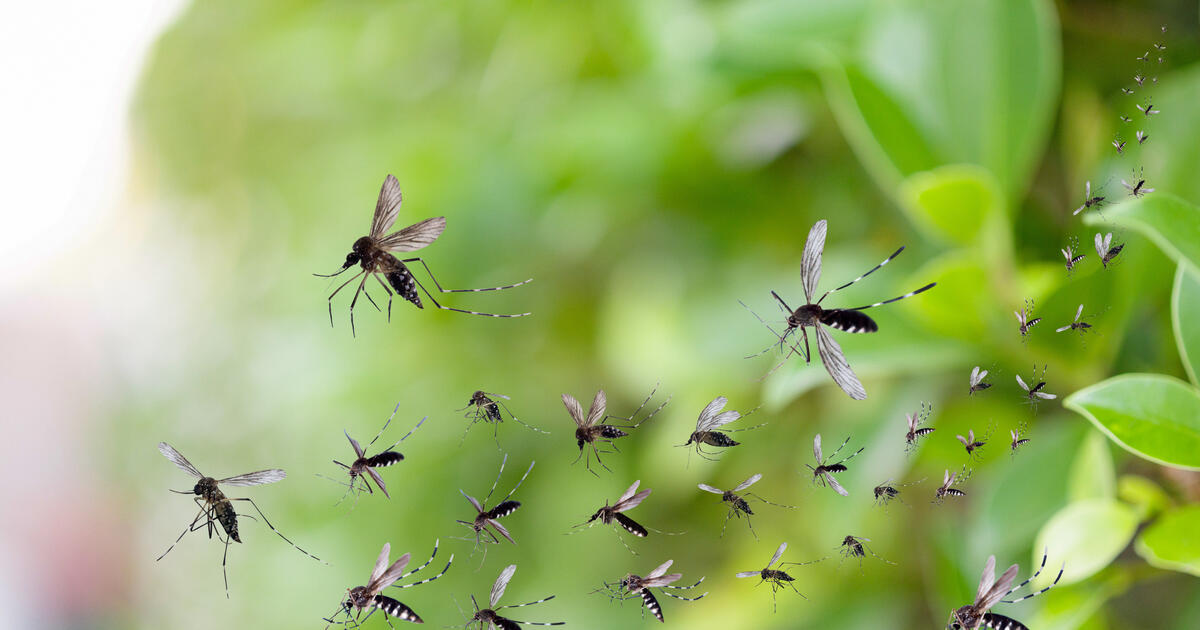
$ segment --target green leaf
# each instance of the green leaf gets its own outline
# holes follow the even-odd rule
[[[1196,365],[1200,360],[1200,277],[1188,271],[1187,265],[1181,264],[1177,267],[1171,305],[1173,329],[1181,360],[1188,375],[1193,384],[1200,385],[1197,375]]]
[[[1089,431],[1078,452],[1072,465],[1068,490],[1069,500],[1074,501],[1097,498],[1113,498],[1116,483],[1114,469],[1108,445],[1104,435],[1097,431]]]
[[[1157,521],[1151,525],[1139,536],[1135,546],[1137,553],[1153,566],[1182,572],[1200,576],[1200,538],[1197,534],[1200,530],[1200,505],[1192,505],[1166,513]]]
[[[1139,512],[1139,521],[1143,522],[1170,506],[1171,500],[1160,486],[1145,477],[1133,475],[1124,475],[1119,479],[1117,494],[1120,499],[1135,507]]]
[[[1157,192],[1117,204],[1100,212],[1091,212],[1084,217],[1084,222],[1089,225],[1114,225],[1139,232],[1156,244],[1164,253],[1177,262],[1189,264],[1191,273],[1200,273],[1200,237],[1200,209],[1184,200],[1166,193]]]
[[[1070,503],[1051,518],[1038,534],[1034,548],[1034,566],[1041,561],[1043,550],[1048,553],[1047,568],[1034,584],[1050,584],[1057,573],[1053,568],[1065,563],[1061,583],[1070,584],[1084,580],[1111,563],[1128,544],[1139,524],[1135,511],[1131,507],[1113,499],[1089,499]]]
[[[967,164],[941,167],[931,171],[915,173],[903,182],[898,193],[905,209],[915,224],[942,240],[964,246],[976,241],[991,217],[1003,214],[1004,200],[994,176],[986,169]]]
[[[822,0],[752,0],[733,4],[719,20],[722,38],[721,47],[722,55],[740,62],[757,66],[776,67],[794,70],[797,65],[809,66],[822,64],[821,49],[845,49],[859,31],[863,18],[875,0],[848,0],[837,2]]]
[[[1064,406],[1084,416],[1116,443],[1138,456],[1159,464],[1200,471],[1200,394],[1186,383],[1167,376],[1148,374],[1126,374],[1109,379],[1073,393],[1064,400]]]

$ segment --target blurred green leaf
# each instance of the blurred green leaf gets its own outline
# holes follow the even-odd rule
[[[1064,407],[1081,414],[1123,448],[1143,458],[1161,464],[1200,471],[1200,396],[1194,388],[1174,378],[1150,374],[1127,374],[1115,377],[1073,393],[1064,400]]]
[[[1200,237],[1200,208],[1169,194],[1157,192],[1118,204],[1099,212],[1088,213],[1083,220],[1088,225],[1114,225],[1137,231],[1153,241],[1164,253],[1177,262],[1188,262],[1193,273],[1200,273]]]
[[[1160,486],[1147,478],[1135,475],[1124,475],[1119,479],[1117,494],[1120,499],[1131,505],[1139,511],[1139,521],[1143,522],[1165,509],[1171,504],[1171,500]]]
[[[1200,576],[1200,505],[1192,505],[1168,512],[1151,525],[1139,536],[1135,546],[1137,553],[1153,566]]]
[[[1200,380],[1197,380],[1196,362],[1200,360],[1200,278],[1194,273],[1190,273],[1186,264],[1181,263],[1177,268],[1171,302],[1172,320],[1176,342],[1178,347],[1181,361],[1189,377],[1194,385],[1200,385]]]
[[[1003,213],[1004,207],[1003,196],[993,175],[987,170],[974,165],[967,164],[941,167],[931,171],[915,173],[901,183],[899,194],[902,204],[915,224],[940,239],[959,245],[966,245],[976,241],[991,217]]]
[[[1106,438],[1099,431],[1089,431],[1082,443],[1072,465],[1068,490],[1069,501],[1077,501],[1098,498],[1113,498],[1116,484],[1114,469]]]
[[[1047,566],[1052,568],[1065,562],[1061,583],[1070,584],[1084,580],[1105,567],[1127,546],[1138,524],[1135,511],[1131,507],[1113,499],[1099,498],[1070,503],[1047,522],[1038,535],[1034,547],[1034,563],[1040,563],[1044,549],[1049,555]],[[1036,580],[1034,584],[1048,584],[1054,580],[1057,571],[1047,570]]]
[[[956,250],[931,260],[917,272],[914,276],[937,282],[938,286],[923,294],[919,300],[908,300],[908,307],[927,328],[946,336],[969,341],[984,337],[987,332],[989,319],[1001,309],[992,287],[985,282],[980,282],[980,278],[988,277],[988,271],[977,257],[964,250]]]
[[[825,0],[754,0],[733,4],[721,21],[724,51],[726,55],[745,62],[761,66],[779,66],[793,71],[797,64],[804,66],[822,63],[821,48],[844,49],[860,29],[863,17],[876,0],[846,0],[838,2],[829,2]]]

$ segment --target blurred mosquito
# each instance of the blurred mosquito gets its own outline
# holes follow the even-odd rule
[[[1131,178],[1135,181],[1134,185],[1122,179],[1122,184],[1129,192],[1130,196],[1139,197],[1150,192],[1154,192],[1154,188],[1145,187],[1145,178],[1139,173],[1137,177]]]
[[[344,431],[357,457],[350,466],[336,460],[332,462],[347,470],[350,477],[349,484],[323,477],[347,486],[347,491],[338,502],[339,505],[349,494],[354,494],[356,502],[362,490],[356,483],[360,480],[364,489],[373,495],[373,490],[367,477],[373,480],[385,496],[391,499],[386,486],[380,475],[375,469],[390,466],[404,460],[404,455],[393,450],[423,424],[427,417],[420,419],[417,425],[399,440],[376,455],[367,457],[364,450],[354,438]],[[368,443],[367,448],[371,447],[387,428],[399,407],[399,402],[386,422],[374,438]]]
[[[1070,330],[1077,330],[1081,333],[1085,333],[1089,329],[1093,327],[1086,322],[1080,320],[1083,308],[1083,304],[1080,304],[1078,308],[1074,321],[1065,326],[1056,329],[1056,332],[1062,332]]]
[[[717,453],[709,453],[703,450],[702,445],[708,445],[720,448],[732,447],[741,444],[725,434],[731,432],[749,430],[763,426],[763,424],[737,429],[727,429],[720,431],[715,430],[744,416],[734,410],[722,411],[727,403],[727,397],[719,396],[709,403],[700,413],[696,425],[696,429],[690,435],[683,447],[695,444],[695,452],[701,457],[715,462]]]
[[[1118,138],[1116,138],[1112,141],[1112,145],[1115,147],[1118,154],[1119,155],[1123,154],[1124,147],[1126,146],[1126,142],[1122,141]]]
[[[1135,81],[1141,87],[1144,83],[1145,78],[1142,74],[1138,74],[1133,77],[1134,82]]]
[[[1149,136],[1143,130],[1138,130],[1135,135],[1138,141],[1139,145],[1144,144],[1144,142],[1148,140]]]
[[[483,630],[485,625],[490,629],[512,630],[519,629],[520,625],[552,626],[565,625],[565,622],[539,622],[517,621],[502,617],[497,611],[502,609],[529,606],[546,602],[555,599],[554,594],[539,600],[517,605],[496,606],[498,602],[503,595],[508,584],[516,570],[516,564],[507,567],[500,573],[491,590],[489,600],[489,608],[480,609],[473,595],[471,596],[472,604],[474,608],[474,615],[465,626],[469,627],[477,622],[479,630]]]
[[[393,292],[419,308],[424,308],[417,288],[421,289],[437,309],[490,317],[521,317],[531,313],[509,314],[493,314],[442,306],[424,286],[417,281],[405,263],[420,262],[441,293],[476,292],[510,289],[528,283],[531,279],[505,286],[475,289],[443,289],[423,259],[416,257],[401,260],[392,254],[419,250],[431,244],[441,235],[446,225],[445,217],[430,218],[385,236],[385,232],[392,228],[399,213],[402,198],[398,180],[389,173],[382,185],[369,234],[356,240],[341,269],[333,274],[312,274],[318,277],[335,277],[358,264],[362,270],[339,286],[328,298],[330,319],[333,326],[332,300],[343,288],[361,277],[350,306],[350,322],[354,333],[354,310],[359,294],[364,293],[368,278],[375,278],[388,296],[388,316],[389,322]],[[367,297],[378,310],[368,292]]]
[[[921,483],[925,479],[907,483],[893,484],[890,478],[874,488],[874,496],[876,505],[886,507],[893,500],[898,500],[902,503],[906,503],[900,498],[901,488]]]
[[[1123,87],[1121,88],[1120,88],[1122,92],[1123,93],[1127,95],[1132,95],[1134,92],[1134,90],[1130,88]]]
[[[1106,197],[1098,195],[1093,196],[1090,187],[1090,180],[1085,183],[1085,196],[1084,203],[1073,212],[1073,215],[1077,215],[1086,209],[1089,209],[1093,207],[1099,207],[1104,201]]]
[[[877,554],[863,543],[872,542],[869,538],[846,535],[840,546],[841,553],[844,559],[849,558],[858,558],[860,569],[862,565],[862,559],[869,554],[886,563],[894,566],[896,563],[887,560]]]
[[[1037,375],[1036,366],[1035,364],[1031,382],[1037,381],[1033,386],[1027,385],[1020,375],[1016,375],[1016,379],[1019,385],[1026,393],[1027,402],[1032,405],[1036,410],[1036,405],[1039,399],[1046,400],[1052,400],[1058,397],[1054,394],[1050,394],[1041,390],[1046,386],[1045,375],[1047,366],[1043,367],[1042,373],[1040,379]]]
[[[1097,253],[1104,268],[1107,269],[1107,265],[1122,251],[1124,245],[1122,242],[1112,247],[1112,232],[1103,235],[1096,233],[1094,240]]]
[[[796,509],[796,506],[784,505],[771,502],[753,493],[737,494],[761,480],[762,474],[758,473],[752,476],[741,483],[731,490],[722,490],[706,484],[698,484],[699,489],[721,496],[723,502],[728,504],[728,512],[722,528],[721,537],[723,537],[729,520],[733,517],[741,517],[741,514],[745,514],[747,523],[751,532],[757,540],[757,535],[754,531],[749,517],[754,514],[750,507],[747,499],[755,499],[771,505],[789,509]]]
[[[225,478],[220,480],[204,475],[181,454],[165,442],[160,442],[157,447],[161,453],[181,470],[198,479],[192,491],[169,490],[179,494],[191,494],[200,511],[169,548],[155,560],[164,558],[187,533],[206,528],[210,539],[215,535],[224,545],[222,568],[227,599],[229,595],[226,567],[227,555],[230,541],[241,543],[236,512],[232,501],[246,501],[253,507],[266,525],[283,540],[305,555],[320,562],[319,558],[299,547],[274,527],[252,499],[240,497],[228,497],[220,490],[219,485],[241,487],[255,486],[278,482],[287,476],[282,469],[268,469]],[[220,537],[223,529],[225,538]]]
[[[1082,254],[1078,253],[1078,238],[1072,237],[1066,249],[1060,250],[1064,257],[1068,275],[1073,272],[1077,263],[1086,258],[1086,254]]]
[[[508,530],[497,520],[516,511],[522,504],[518,501],[509,500],[531,472],[536,462],[532,462],[526,472],[509,493],[498,503],[490,509],[485,507],[495,490],[502,475],[507,459],[506,454],[503,459],[496,479],[484,500],[480,502],[460,489],[460,493],[465,497],[476,510],[477,514],[472,521],[457,520],[457,522],[471,528],[475,535],[475,548],[484,543],[484,559],[486,558],[487,544],[500,542],[497,533],[511,543],[516,544]],[[485,533],[490,540],[481,537]]]
[[[478,422],[490,423],[494,425],[494,437],[498,450],[500,446],[498,440],[498,427],[504,420],[501,410],[507,413],[511,419],[536,432],[548,434],[548,432],[525,423],[517,418],[505,404],[497,399],[510,400],[510,396],[478,390],[472,394],[467,406],[456,411],[465,411],[465,418],[471,419],[460,441],[460,446],[473,425]]]
[[[1142,56],[1136,57],[1136,60],[1140,62],[1148,62],[1149,58],[1149,51],[1146,51]]]
[[[1156,50],[1163,51],[1167,48],[1165,44],[1155,43],[1154,42],[1153,46]]]
[[[1151,102],[1147,102],[1147,103],[1144,107],[1140,104],[1135,104],[1135,107],[1140,111],[1146,116],[1148,117],[1152,115],[1160,113],[1160,110],[1154,109]]]
[[[975,366],[972,370],[969,379],[969,395],[973,395],[976,391],[983,391],[992,386],[992,384],[984,382],[984,380],[988,374],[988,370],[981,370],[979,366]]]
[[[643,538],[648,535],[647,529],[633,519],[621,513],[636,507],[650,495],[653,490],[647,489],[637,492],[641,480],[637,480],[620,496],[616,502],[610,505],[606,502],[604,506],[600,508],[585,522],[574,527],[578,528],[591,525],[598,520],[605,525],[610,525],[615,521],[624,529],[635,536]],[[632,553],[637,554],[626,544],[627,549]],[[621,543],[625,544],[622,538]]]
[[[848,309],[824,309],[819,305],[827,296],[850,286],[884,266],[903,251],[902,246],[882,262],[856,279],[825,292],[813,303],[821,275],[822,258],[827,228],[826,220],[821,219],[814,224],[807,238],[801,261],[801,276],[806,303],[794,310],[774,291],[770,292],[786,315],[786,327],[781,335],[758,315],[754,314],[776,337],[781,350],[785,344],[790,348],[783,361],[795,354],[802,356],[807,364],[811,358],[807,328],[814,328],[820,358],[834,382],[853,399],[859,400],[867,398],[865,390],[847,362],[840,346],[825,328],[826,326],[849,333],[872,333],[878,330],[877,323],[862,310],[892,303],[921,293],[937,285],[932,283],[898,297],[867,305]],[[788,337],[796,334],[797,329],[804,339],[804,351],[794,342],[788,343]],[[764,353],[775,347],[775,343],[751,357]],[[782,360],[771,372],[783,364]]]
[[[1120,115],[1119,118],[1122,122],[1127,123],[1131,122],[1133,120],[1129,117],[1124,115]]]
[[[804,562],[782,562],[777,570],[771,568],[781,557],[787,547],[787,542],[782,542],[766,566],[760,570],[739,572],[734,575],[739,578],[760,577],[760,582],[755,586],[767,583],[771,585],[773,602],[773,612],[777,611],[776,593],[782,588],[789,587],[801,597],[807,598],[794,587],[794,578],[781,569],[785,565],[796,565],[800,566],[819,562],[823,560]]]
[[[1051,589],[1061,578],[1065,565],[1051,585],[1040,590],[1012,600],[1002,599],[1025,586],[1038,576],[1045,566],[1046,558],[1044,553],[1041,566],[1031,577],[1014,588],[1010,588],[1015,580],[1020,566],[1014,563],[1002,575],[998,581],[995,580],[995,556],[989,556],[982,573],[976,596],[973,604],[960,607],[950,614],[947,630],[977,630],[984,628],[995,630],[1029,630],[1027,626],[1011,618],[988,611],[998,603],[1015,603],[1035,597]]]
[[[630,425],[597,424],[601,419],[615,418],[632,422],[654,395],[657,389],[657,385],[647,398],[630,417],[605,416],[607,402],[604,389],[597,392],[585,418],[580,403],[570,394],[562,394],[562,400],[569,414],[577,425],[575,436],[580,453],[580,457],[584,456],[584,445],[588,445],[600,465],[606,470],[611,471],[602,461],[600,457],[601,452],[596,445],[597,441],[605,442],[617,449],[613,440],[629,435],[625,429],[634,430],[653,417],[670,401],[670,397],[642,420]],[[590,467],[589,459],[585,457],[585,468],[594,475],[599,476]]]
[[[861,447],[851,455],[835,463],[826,463],[834,459],[849,441],[849,437],[827,458],[823,457],[821,445],[821,435],[817,434],[814,439],[813,452],[818,466],[806,465],[813,473],[813,482],[823,486],[827,485],[842,496],[848,496],[848,492],[841,486],[832,474],[847,471],[846,463],[863,451],[865,447]]]
[[[933,432],[935,429],[931,427],[921,427],[921,425],[927,422],[932,412],[932,408],[928,403],[922,402],[919,412],[915,412],[910,414],[905,414],[907,423],[906,442],[906,452],[910,452],[916,449],[918,440]]]
[[[328,622],[326,629],[333,624],[356,628],[364,622],[378,609],[383,611],[387,623],[391,628],[390,617],[415,623],[424,623],[420,616],[408,606],[397,600],[380,594],[386,588],[390,586],[401,589],[413,587],[436,580],[446,573],[453,560],[453,553],[442,572],[430,578],[404,585],[394,584],[420,571],[429,565],[436,555],[439,543],[435,540],[435,547],[430,559],[424,564],[410,572],[403,573],[412,555],[406,552],[389,566],[390,543],[385,543],[382,548],[367,584],[347,589],[347,596],[334,614],[323,619]],[[362,617],[362,612],[371,608],[366,617]],[[336,620],[337,615],[345,615],[343,620]]]
[[[961,435],[956,435],[956,437],[963,445],[969,457],[974,458],[980,457],[976,451],[981,450],[986,444],[988,440],[977,440],[973,430],[969,430],[967,438]]]
[[[683,575],[679,573],[665,574],[672,564],[674,560],[668,560],[643,577],[630,573],[614,584],[605,583],[605,587],[614,599],[624,599],[635,596],[640,596],[643,602],[645,610],[649,610],[653,616],[661,622],[665,622],[659,603],[650,589],[655,588],[664,589],[662,593],[674,598],[686,601],[695,601],[704,597],[707,593],[691,598],[673,594],[667,589],[676,590],[688,590],[696,587],[703,581],[703,577],[694,584],[685,587],[669,586],[672,582],[678,581]]]
[[[1030,439],[1026,437],[1028,429],[1026,425],[1022,424],[1016,429],[1010,430],[1011,442],[1011,452],[1014,456],[1020,447],[1030,442]]]
[[[1024,307],[1018,311],[1013,312],[1019,324],[1019,331],[1023,339],[1026,338],[1031,328],[1041,321],[1043,318],[1032,318],[1034,306],[1034,302],[1026,298]]]
[[[948,469],[944,473],[944,477],[942,485],[936,490],[935,495],[934,503],[941,504],[946,497],[962,497],[966,494],[959,489],[952,487],[960,473],[950,473]],[[960,483],[964,483],[970,475],[965,472],[965,466],[962,477],[958,479]]]

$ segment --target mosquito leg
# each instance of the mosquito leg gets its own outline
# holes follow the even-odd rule
[[[186,534],[192,531],[196,531],[196,524],[202,516],[207,515],[207,509],[203,506],[200,511],[190,524],[184,529],[175,542],[171,544],[167,550],[155,560],[158,561],[165,557]]]
[[[224,549],[222,563],[222,569],[225,587],[226,597],[230,598],[228,585],[227,570],[227,554],[229,546],[229,541],[227,538],[224,542]]]
[[[444,289],[440,284],[424,260],[419,257],[415,257],[400,261],[405,263],[412,262],[420,262],[426,270],[430,277],[434,282],[440,292],[444,293],[467,292],[478,292],[502,290],[518,287],[531,282],[532,278],[514,284],[495,287],[468,289]]]
[[[434,305],[438,309],[489,317],[502,318],[510,318],[527,316],[532,313],[506,314],[498,314],[474,311],[445,306],[440,304],[424,286],[413,275],[413,280],[417,285]],[[409,262],[408,259],[403,262]],[[418,259],[409,259],[412,260],[420,260]]]
[[[359,295],[363,290],[368,276],[363,276],[353,298],[349,309],[350,315],[350,319],[352,330],[352,337],[356,335],[354,323],[354,309]]]
[[[367,271],[364,270],[353,276],[339,286],[328,298],[328,304],[331,327],[333,327],[332,300],[342,289]]]
[[[379,274],[374,273],[372,274],[384,290],[388,298],[387,320],[390,324],[390,317],[392,304],[393,292],[379,276]]]
[[[230,501],[244,501],[249,502],[256,511],[262,518],[264,523],[275,533],[286,542],[287,542],[299,551],[311,558],[320,562],[324,562],[307,551],[301,548],[285,536],[271,524],[265,515],[253,500],[247,497],[240,498],[231,498]]]

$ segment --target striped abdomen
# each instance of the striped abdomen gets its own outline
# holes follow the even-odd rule
[[[375,455],[371,457],[358,460],[364,462],[367,466],[375,468],[391,466],[403,460],[404,456],[398,452],[388,450]]]
[[[240,543],[241,541],[238,531],[237,516],[231,501],[226,498],[218,490],[217,494],[221,496],[212,504],[215,517],[227,535],[233,540]]]
[[[1027,626],[1015,620],[1002,615],[991,613],[987,613],[983,615],[981,627],[993,630],[1029,630]]]
[[[822,312],[820,319],[821,323],[835,329],[850,333],[870,333],[875,332],[879,329],[873,319],[860,311],[835,309]]]
[[[423,308],[422,303],[417,291],[415,280],[407,267],[393,257],[395,261],[396,269],[386,272],[386,277],[396,294],[409,301],[419,308]]]
[[[665,622],[663,615],[661,611],[661,607],[658,602],[649,589],[645,588],[640,589],[640,594],[643,600],[645,607],[661,622]]]
[[[727,492],[724,499],[732,505],[735,509],[735,510],[743,512],[751,516],[753,513],[749,506],[747,501],[731,492]]]
[[[504,501],[485,512],[481,515],[487,519],[497,519],[508,515],[515,511],[522,505],[519,501]]]
[[[628,433],[618,428],[611,425],[596,425],[596,427],[599,431],[600,436],[607,439],[613,439],[623,437],[628,435]]]
[[[488,400],[490,401],[484,405],[485,414],[488,419],[495,422],[502,422],[502,419],[499,406],[496,402]]]
[[[416,623],[424,623],[422,619],[409,607],[395,599],[381,595],[375,595],[372,601],[373,606],[380,609],[388,616],[395,617],[401,620]]]
[[[647,530],[642,526],[630,518],[620,513],[613,512],[613,517],[623,528],[638,537],[646,537],[648,534]]]
[[[520,626],[518,623],[500,616],[494,611],[490,609],[485,609],[477,611],[472,621],[479,621],[504,630],[520,630]]]

